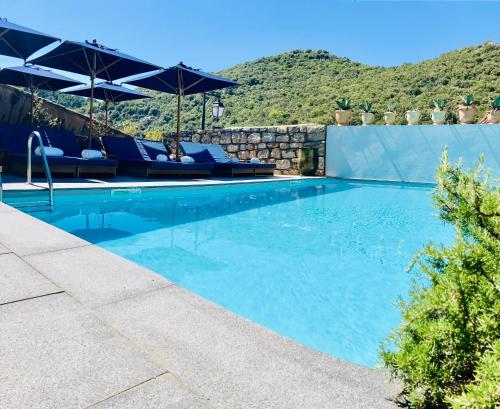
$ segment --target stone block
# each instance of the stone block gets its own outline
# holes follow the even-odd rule
[[[259,143],[258,145],[257,143],[257,148],[259,149],[263,149],[267,148],[267,144],[265,143]]]
[[[284,134],[286,134],[288,131],[287,126],[278,126],[277,128],[277,132]]]
[[[276,159],[280,159],[281,157],[281,150],[279,148],[275,148],[273,149],[272,149],[271,153],[271,157]]]
[[[283,160],[278,160],[276,161],[277,169],[281,169],[281,170],[285,169],[289,169],[291,165],[291,164],[290,160],[286,159],[281,159]]]
[[[247,145],[243,144],[242,144],[239,146],[240,150],[245,151],[243,150],[247,150]]]
[[[283,159],[288,159],[295,158],[295,151],[293,150],[282,150],[281,155]]]
[[[257,151],[257,157],[260,159],[265,159],[269,158],[269,150],[265,149],[266,150],[261,150]]]
[[[285,135],[277,135],[275,140],[277,141],[275,142],[289,142],[290,140],[290,136],[287,134],[283,134]]]
[[[275,142],[276,135],[272,132],[264,132],[262,135],[261,141],[265,143],[271,143]]]
[[[223,134],[220,139],[220,144],[230,144],[231,142],[231,134],[227,133]]]
[[[215,136],[211,137],[211,143],[214,144],[220,144],[220,141],[221,137],[219,136]]]
[[[240,151],[238,154],[238,158],[241,160],[246,160],[250,158],[249,152],[245,150],[246,151]]]
[[[324,157],[319,157],[318,160],[318,169],[323,170],[325,169],[325,162]]]
[[[199,143],[201,139],[201,135],[196,133],[192,135],[191,140],[191,141],[195,143]]]
[[[237,145],[231,144],[227,146],[227,152],[238,152],[239,148],[239,146]]]
[[[298,142],[293,142],[291,143],[290,143],[289,147],[292,148],[297,149],[302,147],[303,145],[302,143]]]
[[[305,134],[303,133],[296,133],[291,136],[291,141],[294,142],[304,142],[305,140]]]
[[[261,142],[261,137],[259,133],[253,133],[248,136],[248,143],[250,143],[257,144]]]
[[[288,149],[290,146],[290,144],[286,143],[280,143],[279,146],[280,149]]]
[[[211,137],[208,135],[203,135],[201,139],[201,142],[205,144],[209,144],[211,141]]]

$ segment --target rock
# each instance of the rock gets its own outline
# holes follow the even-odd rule
[[[257,143],[257,148],[259,149],[263,149],[267,148],[267,147],[266,143],[259,143],[258,145]]]
[[[276,135],[274,133],[270,132],[264,132],[262,135],[262,139],[261,137],[262,142],[268,143],[272,143],[275,142]]]
[[[282,158],[295,158],[296,155],[294,150],[283,150],[281,153]]]
[[[256,144],[261,142],[261,137],[259,133],[253,133],[249,135],[247,140],[249,144],[250,143]]]
[[[227,152],[238,152],[239,150],[239,146],[237,145],[231,144],[227,146]]]
[[[290,165],[290,161],[288,159],[284,159],[282,160],[277,160],[276,163],[277,169],[283,170],[284,169],[289,169],[291,164]]]
[[[293,142],[289,144],[289,147],[292,148],[296,149],[301,148],[303,144],[298,142]]]
[[[275,140],[277,141],[275,142],[289,142],[290,140],[290,139],[289,135],[277,135]]]
[[[231,134],[227,135],[227,133],[221,137],[220,140],[220,144],[230,144],[231,142]]]
[[[211,139],[211,143],[214,144],[219,144],[220,142],[221,137],[219,136],[213,136]]]
[[[201,139],[201,135],[196,133],[192,135],[191,141],[195,143],[198,143]]]
[[[211,137],[208,135],[203,135],[201,139],[201,142],[205,144],[209,144],[211,141]]]
[[[294,133],[291,138],[292,142],[304,142],[305,140],[305,134],[303,133]]]
[[[280,149],[288,149],[290,146],[290,144],[286,143],[280,143],[279,146]]]
[[[281,157],[281,150],[279,148],[275,148],[273,149],[272,149],[271,153],[271,157],[276,159],[280,159]]]
[[[257,157],[260,159],[265,159],[269,158],[269,150],[265,149],[266,150],[261,150],[257,151]]]
[[[250,158],[249,152],[245,150],[246,151],[242,151],[238,153],[238,158],[241,160],[246,160]]]

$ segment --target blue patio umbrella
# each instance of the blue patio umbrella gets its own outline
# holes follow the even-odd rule
[[[0,54],[7,56],[19,58],[25,60],[36,51],[60,39],[10,22],[5,19],[0,19]]]
[[[186,66],[182,62],[172,67],[141,75],[125,82],[129,84],[158,91],[177,95],[177,125],[176,148],[176,157],[179,158],[180,122],[181,102],[183,96],[215,90],[238,85],[238,83],[232,80],[211,74]]]
[[[55,91],[82,83],[80,82],[59,74],[33,66],[23,65],[25,66],[11,67],[0,69],[0,84],[5,84],[29,88],[31,95],[31,121],[33,124],[33,117],[34,95],[36,89],[40,89],[52,91]]]
[[[159,67],[131,56],[119,52],[115,49],[108,48],[100,44],[94,40],[91,42],[83,42],[65,41],[48,53],[29,61],[33,63],[52,68],[59,69],[79,74],[85,75],[90,77],[90,102],[89,115],[90,119],[89,134],[89,147],[91,143],[92,133],[92,117],[95,79],[98,78],[110,81],[158,69]]]
[[[133,89],[114,84],[110,82],[103,82],[95,85],[94,88],[94,98],[104,101],[105,105],[105,123],[107,128],[108,122],[108,105],[111,101],[113,103],[138,99],[151,98],[151,96]],[[85,97],[91,97],[91,90],[90,86],[83,85],[66,90],[62,92],[69,94]]]

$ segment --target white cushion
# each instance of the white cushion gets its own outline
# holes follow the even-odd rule
[[[48,146],[44,146],[44,148],[46,156],[51,156],[56,157],[65,155],[61,149]],[[35,150],[35,155],[38,156],[42,156],[42,155],[40,147],[39,145]]]
[[[87,159],[102,159],[103,157],[102,152],[97,150],[86,149],[81,152],[81,154],[82,158]]]
[[[238,163],[241,161],[236,157],[232,157],[230,160],[231,163]]]
[[[253,164],[260,164],[260,159],[255,157],[254,157],[250,159],[250,163]]]
[[[159,154],[156,156],[156,160],[159,161],[168,161],[169,159],[167,155],[163,154]]]
[[[188,156],[182,156],[180,159],[181,162],[184,163],[195,163],[194,159],[192,157]]]
[[[173,161],[176,160],[176,155],[174,154],[170,154],[169,157],[169,159]]]

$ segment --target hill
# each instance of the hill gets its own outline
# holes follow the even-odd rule
[[[434,59],[415,64],[406,64],[390,68],[369,66],[336,56],[326,51],[298,50],[241,64],[218,73],[240,82],[241,86],[224,91],[222,96],[226,111],[222,122],[225,126],[262,125],[304,123],[331,123],[336,98],[347,97],[357,106],[364,101],[373,101],[379,122],[387,102],[396,102],[399,123],[404,123],[403,112],[411,105],[419,107],[425,115],[424,122],[430,122],[429,112],[433,99],[440,98],[448,101],[447,109],[452,112],[464,94],[472,93],[479,106],[480,116],[489,108],[489,101],[500,92],[500,45],[487,41],[483,45],[465,48],[447,53]],[[147,100],[121,103],[111,107],[109,120],[117,127],[138,127],[140,132],[148,131],[174,130],[176,102],[172,95],[152,93],[156,98]],[[182,129],[200,128],[201,95],[185,97]],[[56,94],[45,96],[75,110],[85,111],[87,102],[80,98]],[[211,100],[207,106],[207,127],[211,124]],[[359,108],[353,117],[359,121]]]

